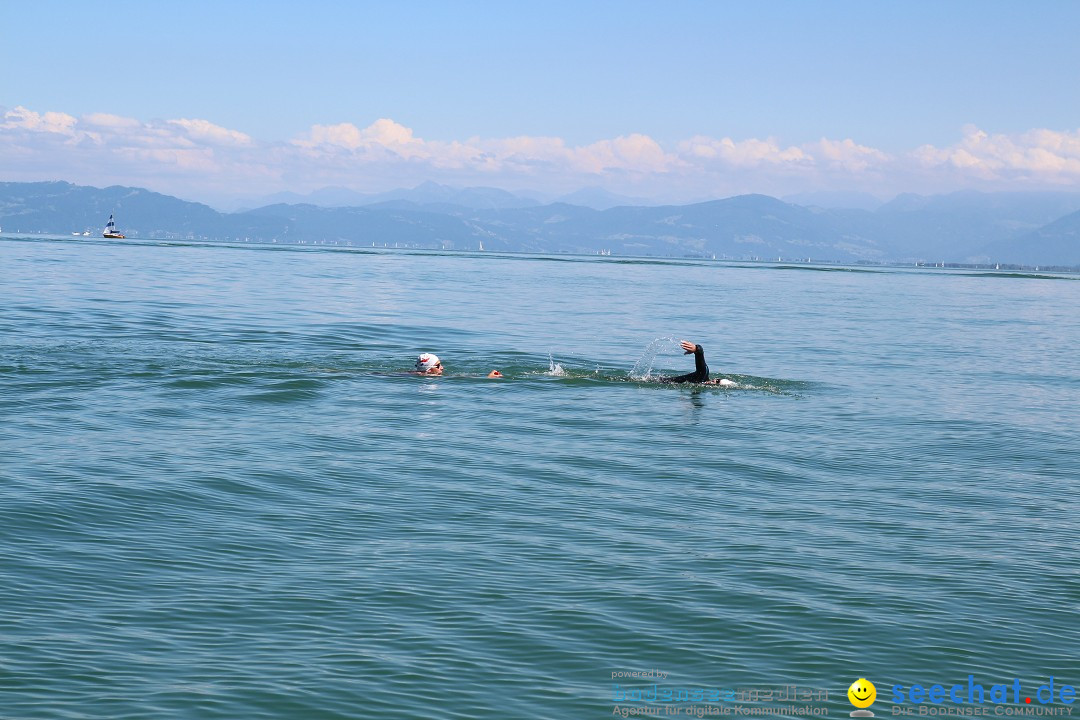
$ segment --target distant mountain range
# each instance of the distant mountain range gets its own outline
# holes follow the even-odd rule
[[[301,196],[279,196],[280,201],[243,212],[221,213],[207,206],[137,188],[116,186],[100,189],[52,181],[47,183],[0,183],[0,226],[4,231],[65,234],[87,230],[98,237],[110,213],[115,213],[119,228],[133,238],[185,238],[227,241],[323,242],[471,250],[482,244],[486,250],[541,252],[610,252],[616,255],[684,256],[858,262],[988,262],[1080,266],[1080,193],[995,193],[961,192],[935,196],[902,195],[874,209],[823,206],[823,196],[806,196],[807,206],[762,195],[747,195],[681,206],[614,205],[601,209],[565,202],[544,203],[494,188],[456,189],[429,183],[407,191],[363,196],[341,187],[318,191],[320,201],[344,203],[336,206],[291,202]],[[597,190],[584,192],[594,201],[620,199]]]
[[[326,187],[305,195],[289,192],[284,192],[258,198],[252,198],[238,204],[250,208],[281,204],[308,204],[320,207],[347,207],[380,205],[388,203],[405,202],[418,206],[447,205],[477,209],[491,209],[525,207],[543,204],[535,198],[520,196],[501,189],[484,187],[454,188],[428,181],[412,189],[398,189],[376,194],[365,194],[341,187]]]
[[[782,201],[804,206],[837,209],[858,209],[870,211],[875,211],[887,202],[869,193],[853,192],[819,191],[783,196]]]
[[[277,204],[309,204],[321,207],[380,206],[405,203],[408,208],[437,208],[449,206],[473,209],[501,209],[530,207],[559,202],[602,210],[617,206],[634,205],[656,205],[646,199],[618,195],[597,187],[584,188],[566,195],[554,197],[532,192],[511,193],[502,189],[486,187],[455,188],[431,182],[426,182],[411,189],[401,188],[381,193],[371,194],[360,193],[344,187],[325,187],[307,194],[287,192],[235,201],[228,210],[243,210]]]

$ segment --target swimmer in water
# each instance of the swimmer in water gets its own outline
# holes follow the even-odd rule
[[[437,355],[425,352],[418,357],[415,364],[415,374],[424,375],[443,375],[443,367],[441,362]]]
[[[414,374],[423,375],[434,375],[439,376],[443,375],[443,366],[438,356],[433,353],[423,353],[416,359]],[[500,379],[504,377],[500,371],[493,370],[485,377],[495,379]]]
[[[701,345],[682,340],[680,344],[685,354],[695,354],[695,368],[694,372],[679,376],[661,379],[661,382],[670,383],[692,383],[729,386],[736,384],[726,379],[718,379],[710,380],[708,366],[705,361],[704,352]]]

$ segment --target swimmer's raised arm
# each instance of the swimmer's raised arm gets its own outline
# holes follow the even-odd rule
[[[666,379],[662,382],[681,383],[706,383],[709,379],[709,370],[705,361],[703,348],[700,345],[684,340],[679,343],[686,354],[695,354],[695,371],[684,375]]]

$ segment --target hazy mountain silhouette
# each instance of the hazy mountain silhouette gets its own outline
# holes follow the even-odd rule
[[[217,227],[221,214],[206,205],[186,201],[140,188],[113,186],[101,189],[74,185],[64,182],[0,183],[0,226],[9,231],[41,231],[62,234],[87,230],[99,237],[111,213],[116,213],[120,231],[150,236],[167,232],[178,233],[200,232],[209,227]]]
[[[1065,215],[1080,210],[1080,193],[1036,192],[989,193],[962,191],[945,195],[923,196],[912,194],[901,195],[880,208],[875,214],[880,222],[876,236],[900,253],[899,259],[919,259],[930,262],[942,260],[961,260],[1014,262],[1012,258],[991,257],[990,251],[1003,241],[1027,235]]]
[[[495,188],[457,189],[431,183],[382,194],[380,200],[356,206],[321,207],[311,203],[277,203],[245,212],[221,213],[209,207],[138,188],[116,186],[102,189],[53,182],[45,183],[0,183],[0,225],[8,232],[46,232],[66,235],[89,228],[97,236],[111,212],[116,214],[119,227],[131,237],[189,237],[217,240],[319,242],[475,249],[482,243],[486,249],[540,252],[609,252],[613,254],[844,261],[1000,262],[1005,263],[1080,264],[1080,193],[992,193],[964,192],[938,196],[901,195],[875,211],[806,207],[762,195],[747,195],[681,206],[616,206],[600,210],[568,203],[539,204]],[[328,188],[323,198],[332,198],[334,189]]]
[[[808,207],[816,207],[828,209],[850,209],[875,211],[885,204],[884,200],[869,193],[852,191],[848,192],[838,191],[817,191],[787,195],[781,198],[785,202]]]
[[[360,193],[344,187],[325,187],[307,194],[287,192],[277,193],[259,198],[250,198],[232,205],[237,208],[251,208],[277,204],[309,204],[321,207],[350,207],[392,203],[407,203],[417,207],[428,205],[452,206],[473,209],[525,207],[540,204],[534,199],[517,195],[497,188],[481,187],[456,188],[432,182],[425,182],[411,189],[401,188],[379,193]]]
[[[1017,238],[1002,240],[985,248],[986,255],[991,258],[1008,258],[1007,262],[1013,262],[1036,265],[1041,264],[1080,265],[1080,212],[1076,212],[1060,218],[1032,232]]]
[[[602,188],[593,186],[581,189],[575,192],[557,197],[554,202],[582,206],[600,210],[604,210],[619,206],[654,206],[659,204],[644,198],[625,196],[612,193]]]

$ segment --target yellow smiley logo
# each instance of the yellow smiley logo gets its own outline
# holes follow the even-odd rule
[[[851,703],[857,708],[866,708],[873,704],[876,698],[876,688],[871,682],[864,678],[859,678],[848,688],[848,697]]]

